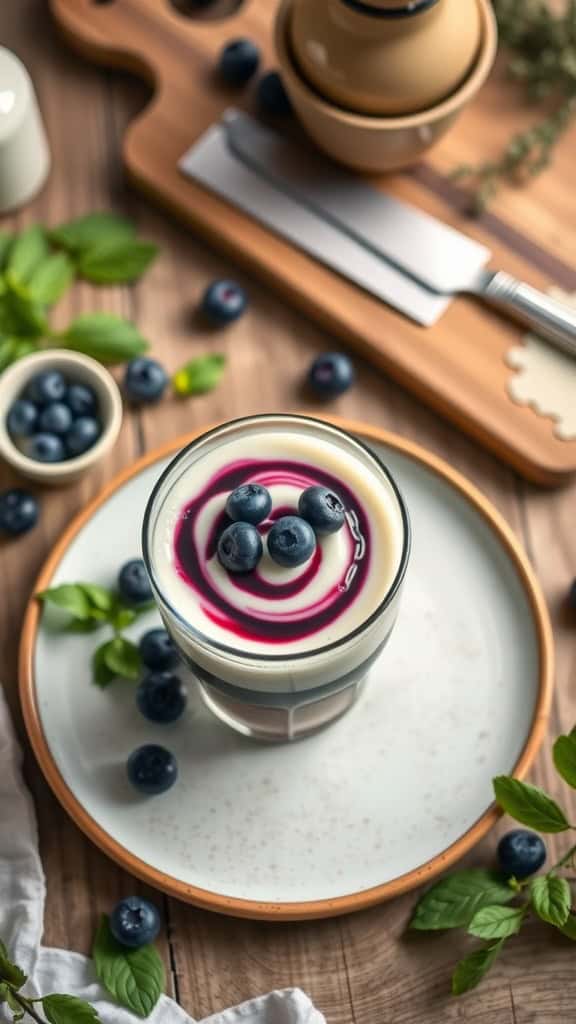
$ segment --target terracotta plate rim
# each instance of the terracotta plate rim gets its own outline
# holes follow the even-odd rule
[[[176,898],[207,910],[249,919],[286,921],[325,918],[366,909],[429,882],[460,859],[480,841],[498,820],[501,812],[494,804],[455,843],[423,865],[389,882],[350,895],[316,901],[271,903],[229,897],[184,883],[147,864],[109,836],[86,811],[71,791],[55,763],[42,726],[36,695],[33,661],[40,614],[38,602],[31,596],[25,614],[19,654],[19,690],[25,725],[32,747],[41,769],[54,794],[79,828],[108,856],[126,870],[146,883]],[[318,417],[367,440],[378,442],[413,460],[440,477],[471,504],[490,527],[514,565],[532,611],[539,649],[539,691],[531,728],[523,750],[513,770],[515,778],[525,778],[544,738],[552,700],[554,671],[554,649],[551,625],[539,584],[527,557],[508,524],[481,491],[441,459],[414,443],[385,430],[358,422],[327,416]],[[211,424],[166,443],[150,452],[122,471],[71,522],[45,562],[34,587],[33,594],[48,587],[70,544],[98,509],[121,487],[145,469],[174,453],[192,440],[218,424]]]

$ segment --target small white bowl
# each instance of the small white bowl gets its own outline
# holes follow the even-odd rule
[[[106,455],[116,442],[122,422],[122,402],[118,386],[109,372],[95,360],[79,353],[62,349],[54,349],[32,354],[16,362],[0,375],[0,457],[8,463],[21,475],[41,484],[52,485],[62,485],[77,479]],[[99,401],[99,414],[102,424],[101,436],[91,449],[81,455],[56,463],[44,463],[31,459],[22,453],[8,434],[6,420],[10,408],[15,400],[20,397],[30,379],[39,372],[56,368],[73,381],[89,385],[94,391]]]

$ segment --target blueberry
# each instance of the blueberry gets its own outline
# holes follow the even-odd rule
[[[272,510],[272,499],[267,489],[257,484],[246,484],[238,487],[229,495],[226,505],[226,512],[230,519],[256,525],[266,519]]]
[[[200,306],[201,313],[212,323],[216,326],[223,326],[237,320],[245,310],[247,305],[247,298],[244,289],[235,282],[228,280],[218,280],[210,284],[204,293]]]
[[[94,416],[98,410],[98,401],[93,389],[88,386],[83,384],[76,383],[70,385],[65,396],[65,401],[74,416]]]
[[[136,697],[137,706],[143,716],[151,722],[166,724],[174,722],[181,717],[185,709],[187,701],[187,694],[186,689],[179,677],[171,672],[151,672],[145,677],[137,688]]]
[[[14,438],[28,437],[34,432],[38,419],[38,408],[34,403],[26,399],[18,399],[13,404],[8,414],[7,421],[7,428],[10,435]]]
[[[133,751],[127,762],[127,773],[129,781],[140,792],[147,795],[158,795],[170,789],[176,781],[178,774],[178,767],[176,758],[172,753],[163,747],[155,744],[146,744]]]
[[[32,435],[31,437],[26,439],[22,445],[22,451],[28,457],[36,461],[47,463],[56,463],[64,460],[66,455],[62,439],[54,434],[45,432]]]
[[[504,874],[522,880],[536,873],[546,861],[547,853],[545,844],[538,834],[528,831],[519,829],[507,833],[500,841],[498,847],[498,857],[501,868]]]
[[[218,65],[219,72],[223,80],[230,85],[239,86],[246,84],[257,70],[260,62],[260,51],[253,41],[245,38],[238,38],[226,44],[220,54]]]
[[[274,561],[285,567],[294,567],[304,564],[312,555],[316,546],[316,539],[313,529],[307,521],[297,516],[285,516],[276,521],[269,532],[267,540],[269,554]]]
[[[569,590],[568,595],[568,604],[571,609],[576,610],[576,578],[572,584]]]
[[[309,371],[308,380],[311,387],[318,393],[324,396],[337,396],[348,390],[354,382],[354,371],[352,363],[348,356],[342,353],[327,353],[318,357],[313,363]]]
[[[34,527],[38,521],[39,509],[36,499],[29,493],[21,489],[11,489],[0,494],[0,531],[15,536],[25,533]]]
[[[77,418],[72,424],[65,436],[65,443],[67,451],[70,457],[77,457],[92,448],[100,436],[101,432],[101,427],[99,421],[91,417],[86,416]]]
[[[135,949],[154,942],[160,930],[160,919],[158,911],[153,904],[139,897],[129,897],[123,899],[114,906],[109,918],[110,930],[116,941],[122,945]]]
[[[258,84],[256,98],[258,107],[261,113],[282,118],[292,113],[292,104],[279,73],[275,70],[263,75]]]
[[[41,431],[58,435],[64,434],[70,429],[72,422],[72,413],[69,407],[62,402],[55,402],[46,406],[41,412],[40,417],[39,424]]]
[[[301,517],[311,525],[317,535],[337,533],[343,526],[345,521],[345,509],[342,501],[337,494],[321,486],[311,486],[304,491],[300,497],[298,508]]]
[[[179,653],[167,630],[160,628],[150,630],[142,636],[139,645],[140,654],[144,665],[151,669],[164,671],[173,668],[179,661]]]
[[[152,403],[160,400],[166,389],[168,382],[168,376],[162,365],[155,360],[145,357],[139,357],[130,361],[127,366],[124,378],[124,386],[127,397],[134,403]]]
[[[147,603],[153,599],[152,590],[143,559],[132,559],[121,568],[118,578],[118,588],[121,598],[129,604],[135,605]]]
[[[260,535],[255,526],[249,523],[241,522],[236,522],[227,527],[219,538],[218,547],[218,556],[222,565],[231,573],[241,573],[253,571],[259,563],[263,553],[263,547]]]
[[[44,405],[54,402],[58,402],[64,399],[66,392],[66,381],[62,373],[56,370],[49,370],[36,374],[29,382],[25,391],[25,397],[29,400],[39,405]]]

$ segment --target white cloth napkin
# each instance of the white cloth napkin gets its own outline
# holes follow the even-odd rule
[[[136,1024],[138,1018],[109,1001],[105,991],[97,981],[92,960],[77,953],[42,946],[45,881],[39,856],[35,815],[31,799],[23,783],[20,771],[20,756],[3,693],[0,686],[0,934],[14,960],[30,976],[25,992],[33,997],[54,992],[75,995],[88,1001],[96,1008],[103,1024]],[[300,989],[288,989],[257,998],[209,1017],[203,1024],[325,1024],[325,1019]],[[193,1024],[192,1019],[170,998],[162,996],[148,1020],[152,1024]]]

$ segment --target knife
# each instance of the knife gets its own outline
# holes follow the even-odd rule
[[[494,304],[546,338],[563,351],[576,356],[576,311],[505,273],[486,268],[492,253],[474,240],[413,207],[380,192],[307,147],[287,140],[244,113],[230,109],[180,161],[179,168],[248,212],[276,232],[426,327],[435,323],[457,293],[471,293]]]

